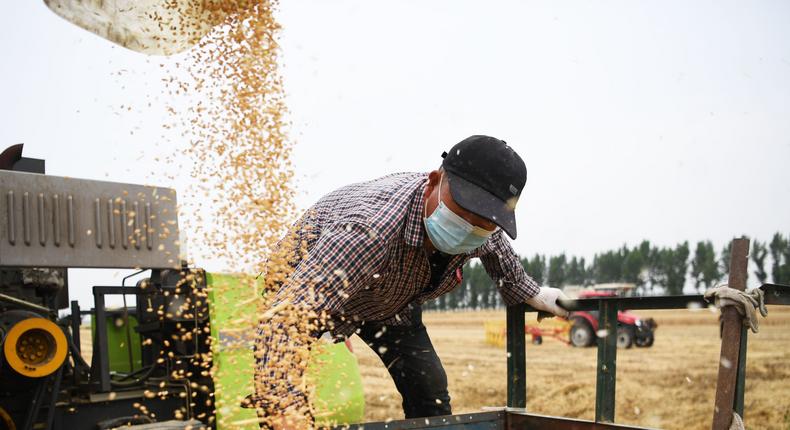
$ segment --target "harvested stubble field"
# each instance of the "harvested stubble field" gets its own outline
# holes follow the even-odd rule
[[[617,373],[616,422],[669,429],[696,429],[709,428],[712,415],[720,349],[717,314],[707,310],[639,311],[639,316],[655,318],[659,325],[654,347],[617,350]],[[454,412],[473,412],[487,406],[503,406],[506,401],[506,350],[485,344],[484,321],[504,320],[504,311],[425,313],[424,320],[434,344],[446,368]],[[534,413],[588,419],[594,418],[596,348],[572,348],[554,339],[546,338],[541,346],[527,344],[527,364],[528,410]],[[747,429],[790,429],[790,308],[769,307],[769,317],[760,321],[760,333],[749,336],[745,417]],[[374,421],[403,418],[399,396],[387,372],[375,354],[356,337],[352,340],[362,370],[366,399],[366,421]],[[536,324],[534,313],[527,316],[528,324]]]

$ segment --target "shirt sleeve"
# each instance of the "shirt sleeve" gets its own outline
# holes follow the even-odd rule
[[[323,330],[322,319],[331,314],[342,312],[342,308],[347,299],[369,282],[385,261],[386,249],[369,227],[356,223],[335,224],[321,232],[317,242],[272,297],[267,300],[268,307],[260,318],[255,345],[256,366],[254,399],[257,406],[270,413],[282,414],[286,410],[307,412],[307,401],[304,383],[304,372],[309,360],[309,351],[319,332]]]
[[[504,300],[507,305],[522,303],[538,294],[540,287],[525,271],[518,257],[509,242],[500,231],[489,241],[480,257],[481,261],[486,271],[495,283]]]

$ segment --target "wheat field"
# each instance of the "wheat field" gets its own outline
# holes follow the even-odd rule
[[[717,313],[705,310],[641,311],[637,315],[655,318],[659,325],[653,347],[617,350],[617,371],[616,422],[657,428],[678,429],[709,429],[712,417],[720,348]],[[504,311],[426,312],[424,319],[430,335],[447,372],[454,413],[473,412],[489,406],[504,406],[506,401],[506,350],[485,343],[484,322],[504,321]],[[542,345],[527,344],[527,410],[534,413],[588,419],[594,418],[596,348],[574,348],[546,337]],[[749,335],[745,408],[745,422],[748,429],[790,429],[790,308],[769,307],[769,317],[761,320],[760,333]],[[401,400],[387,372],[375,354],[355,337],[352,344],[359,360],[365,388],[367,422],[402,418]],[[527,324],[537,324],[532,313],[527,316]],[[545,320],[541,325],[557,324]]]

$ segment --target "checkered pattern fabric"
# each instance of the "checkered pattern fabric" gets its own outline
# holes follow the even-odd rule
[[[308,306],[317,313],[329,317],[327,328],[336,337],[350,337],[362,321],[377,321],[392,325],[407,325],[411,323],[408,304],[420,304],[449,292],[460,283],[456,271],[472,258],[479,258],[507,304],[520,303],[537,294],[540,287],[525,272],[518,257],[500,229],[484,245],[470,253],[452,256],[438,286],[430,287],[431,272],[427,254],[422,246],[426,238],[423,221],[425,203],[424,194],[427,178],[426,173],[398,173],[370,181],[348,185],[325,196],[309,209],[293,227],[291,235],[305,252],[293,252],[289,262],[293,271],[276,294],[274,304],[285,301]],[[259,329],[256,351],[258,362],[258,378],[277,375],[268,364],[283,361],[282,352],[289,339],[275,322],[263,322]],[[258,389],[258,398],[270,397]],[[286,384],[291,395],[298,390]]]

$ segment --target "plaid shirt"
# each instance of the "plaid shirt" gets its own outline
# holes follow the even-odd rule
[[[292,233],[307,252],[294,257],[290,263],[294,270],[275,298],[275,303],[286,299],[293,303],[308,303],[312,310],[330,316],[329,328],[335,337],[347,337],[353,334],[362,321],[376,321],[394,325],[411,325],[409,304],[421,304],[453,290],[460,282],[455,272],[472,258],[479,258],[507,304],[521,303],[537,294],[540,287],[525,272],[516,254],[500,229],[481,247],[469,253],[452,256],[437,287],[430,286],[431,271],[427,253],[422,246],[426,236],[423,221],[425,203],[424,194],[427,177],[426,173],[398,173],[370,181],[348,185],[325,196],[309,209],[295,225]],[[257,345],[258,375],[275,375],[265,369],[268,362],[281,362],[280,344],[289,340],[284,336],[271,335],[278,330],[265,324],[260,327]]]

